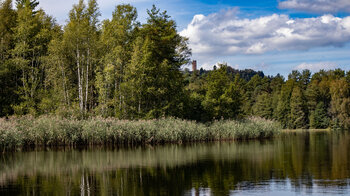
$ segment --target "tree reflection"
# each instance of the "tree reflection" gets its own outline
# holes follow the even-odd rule
[[[350,165],[349,159],[350,151],[350,135],[346,133],[316,132],[306,132],[300,133],[292,132],[270,141],[230,142],[184,145],[171,145],[152,147],[142,147],[118,149],[95,149],[22,152],[1,155],[0,180],[0,195],[16,194],[37,195],[141,195],[202,195],[208,192],[214,195],[228,195],[235,191],[244,190],[265,189],[273,184],[280,187],[285,187],[289,183],[295,193],[303,190],[311,192],[317,187],[320,189],[349,190]]]

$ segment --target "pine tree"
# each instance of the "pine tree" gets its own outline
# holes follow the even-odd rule
[[[333,117],[333,123],[337,122],[342,127],[346,129],[350,128],[350,86],[347,82],[345,78],[340,78],[342,79],[337,79],[332,82],[331,85],[330,91],[331,97],[331,105],[330,110]]]
[[[187,46],[182,37],[177,33],[175,21],[171,20],[164,10],[164,12],[160,12],[154,5],[152,9],[148,11],[148,16],[147,23],[143,25],[138,35],[142,37],[143,45],[142,58],[132,58],[132,64],[141,64],[143,67],[143,73],[141,77],[147,76],[146,77],[142,84],[146,87],[142,93],[141,103],[129,107],[137,108],[140,107],[139,111],[141,111],[148,118],[157,118],[163,116],[179,116],[183,107],[182,99],[184,94],[184,82],[182,73],[180,71],[180,67],[188,62],[188,57]],[[128,80],[132,80],[134,79],[138,81],[140,76],[136,76],[136,78],[129,77]],[[129,65],[132,67],[136,65]],[[127,82],[130,85],[134,85]]]
[[[19,7],[21,7],[25,6],[33,10],[37,9],[36,8],[39,4],[40,3],[36,1],[38,0],[16,0],[17,9]],[[36,13],[35,11],[32,13]]]
[[[330,123],[330,119],[328,116],[327,112],[327,108],[326,108],[324,103],[323,102],[319,102],[316,107],[314,111],[311,113],[310,120],[310,127],[318,129],[321,128],[321,129],[328,128]]]
[[[303,94],[302,90],[299,86],[295,86],[293,89],[292,94],[290,100],[290,122],[291,128],[306,128],[308,127],[306,107],[305,98]]]
[[[290,123],[290,117],[291,113],[290,100],[294,85],[295,85],[295,80],[291,79],[288,79],[285,84],[282,86],[278,101],[277,110],[276,109],[275,119],[276,119],[286,128],[291,128],[292,126]]]
[[[13,41],[14,43],[13,30],[16,24],[16,12],[12,8],[12,0],[6,0],[0,4],[0,84],[2,84],[2,88],[0,88],[0,116],[8,115],[13,113],[11,106],[17,104],[18,97],[16,93],[16,87],[18,83],[16,67],[11,62],[11,50],[14,48]]]
[[[272,108],[273,110],[272,119],[277,119],[277,111],[279,99],[279,95],[281,94],[281,90],[282,86],[284,83],[284,77],[278,74],[276,76],[272,78],[270,83],[270,87],[272,91],[271,94],[272,98]]]
[[[231,118],[236,117],[240,107],[241,103],[240,98],[240,93],[236,86],[231,82],[229,77],[227,73],[227,65],[221,64],[218,69],[211,72],[207,78],[206,91],[205,99],[203,103],[205,109],[209,115],[210,119]]]
[[[306,69],[302,71],[300,78],[300,86],[301,86],[303,90],[305,90],[310,82],[311,73],[310,70]]]
[[[234,83],[232,81],[229,86],[225,91],[225,92],[219,99],[219,113],[218,117],[222,117],[226,119],[233,119],[237,118],[241,116],[241,109],[242,101],[239,87]]]
[[[244,106],[243,106],[245,114],[249,115],[253,115],[253,105],[255,104],[256,98],[261,91],[262,83],[262,78],[258,75],[254,75],[247,83],[245,87],[246,90],[245,95]]]
[[[0,63],[3,63],[10,58],[10,51],[13,47],[13,28],[15,27],[16,23],[16,13],[12,8],[12,0],[6,0],[0,4]]]
[[[46,56],[48,44],[52,38],[51,32],[55,28],[55,24],[52,19],[45,14],[43,10],[36,11],[35,8],[38,2],[26,0],[27,1],[17,1],[17,24],[14,30],[14,39],[15,46],[11,53],[13,62],[17,69],[21,70],[20,76],[21,80],[21,86],[18,90],[18,92],[22,101],[21,104],[14,106],[15,112],[19,114],[31,113],[34,114],[38,112],[38,105],[43,95],[42,95],[44,76],[43,57]]]
[[[254,114],[261,117],[268,119],[272,119],[273,113],[272,100],[273,102],[271,95],[266,92],[261,93],[256,99],[256,102],[254,106],[253,107]]]

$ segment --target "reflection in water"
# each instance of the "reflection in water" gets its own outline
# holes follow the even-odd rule
[[[347,194],[350,190],[350,137],[348,133],[310,132],[297,133],[285,133],[279,138],[267,141],[231,142],[205,143],[186,145],[149,146],[120,149],[97,148],[80,150],[62,149],[54,151],[43,151],[21,152],[0,155],[0,195],[104,195],[236,195],[255,194],[264,193],[274,195],[285,195],[298,193],[318,195],[322,193],[331,194]]]

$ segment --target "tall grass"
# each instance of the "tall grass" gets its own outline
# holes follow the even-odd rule
[[[276,122],[259,118],[251,118],[241,121],[228,120],[216,121],[207,125],[191,121],[172,118],[168,118],[153,120],[143,120],[135,121],[96,117],[85,120],[68,119],[52,116],[43,116],[36,118],[28,117],[23,117],[7,119],[0,119],[0,148],[3,149],[19,148],[27,146],[58,146],[63,145],[67,146],[84,145],[130,144],[138,144],[147,143],[156,144],[161,143],[207,141],[222,140],[247,139],[253,139],[268,138],[273,136],[281,130],[280,125]]]

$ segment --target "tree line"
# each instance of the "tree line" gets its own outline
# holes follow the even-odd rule
[[[189,60],[190,52],[187,46],[187,40],[179,35],[176,29],[176,23],[167,15],[166,11],[162,12],[154,6],[148,12],[147,22],[143,24],[137,21],[137,11],[132,5],[117,5],[111,20],[98,21],[100,14],[96,0],[90,0],[86,3],[82,0],[72,8],[66,25],[62,27],[56,23],[54,18],[50,17],[42,10],[37,10],[38,2],[34,0],[16,0],[16,9],[12,9],[12,0],[7,0],[1,3],[0,13],[1,51],[1,81],[2,85],[1,96],[1,115],[19,114],[17,115],[31,114],[38,115],[48,113],[67,114],[71,113],[88,114],[99,114],[105,116],[115,116],[119,118],[157,118],[161,116],[178,116],[178,104],[183,96],[184,91],[183,74],[179,68]]]
[[[186,88],[189,92],[191,109],[188,118],[193,118],[206,121],[212,119],[216,119],[241,118],[247,116],[257,116],[278,121],[286,128],[296,129],[297,128],[326,128],[333,127],[350,129],[350,71],[346,72],[340,69],[331,70],[327,71],[323,70],[313,74],[308,70],[299,71],[295,70],[290,73],[287,79],[278,74],[275,76],[265,76],[258,72],[252,72],[252,70],[235,70],[225,64],[221,64],[218,69],[208,72],[202,70],[195,72],[189,72],[187,69],[186,79],[187,83]]]
[[[293,71],[286,80],[281,76],[266,76],[262,73],[249,70],[235,70],[223,63],[211,71],[202,70],[191,72],[181,67],[190,62],[191,52],[186,38],[180,36],[176,29],[176,23],[166,12],[153,7],[147,11],[148,15],[146,22],[142,24],[138,21],[136,8],[128,4],[117,5],[110,20],[99,21],[100,12],[96,0],[80,1],[72,7],[66,24],[62,26],[56,23],[55,19],[39,9],[37,0],[15,0],[16,8],[12,8],[12,0],[3,0],[0,6],[0,91],[0,116],[52,114],[68,117],[73,116],[82,117],[94,115],[124,119],[148,119],[170,116],[206,122],[216,119],[237,119],[249,116],[259,116],[264,118],[278,120],[285,128],[326,128],[332,126],[350,127],[350,74],[342,70],[321,71],[312,75],[310,71]]]

